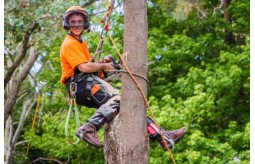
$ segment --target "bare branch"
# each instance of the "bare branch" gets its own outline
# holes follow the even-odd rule
[[[16,101],[17,101],[17,102],[30,93],[30,90],[27,90],[18,95],[18,97]]]
[[[87,7],[93,4],[95,2],[100,0],[88,0],[88,2],[86,2],[80,6],[83,8]]]
[[[91,15],[95,15],[106,12],[108,9],[104,9],[106,10],[96,12],[91,14]],[[121,5],[121,3],[117,3],[119,4],[115,6],[114,9],[115,9]]]
[[[121,78],[122,73],[115,73],[117,74],[113,74],[109,76],[104,80],[107,82],[111,82]]]
[[[20,4],[16,6],[11,9],[8,10],[3,13],[5,14],[9,12],[14,10],[22,5],[22,3],[18,3]]]
[[[36,162],[41,160],[48,161],[54,161],[60,164],[64,164],[64,163],[56,159],[48,158],[39,157],[38,159],[37,157],[37,159],[33,161],[33,163],[37,163]]]
[[[221,2],[221,4],[219,6],[215,7],[213,11],[213,15],[217,12],[215,11],[222,8],[224,4],[224,0],[220,0]]]
[[[135,76],[143,79],[148,83],[149,83],[149,82],[147,78],[139,74],[131,72],[131,74]],[[129,73],[125,70],[110,70],[106,72],[112,73],[116,74],[114,73],[120,73],[118,72],[123,73]]]
[[[28,142],[26,139],[25,141],[21,141],[15,144],[14,146],[17,147],[17,146]]]
[[[51,62],[51,61],[46,62],[48,63],[50,68],[51,68],[52,72],[55,72],[55,70]]]
[[[108,76],[105,80],[107,82],[111,82],[117,80],[121,78],[122,72],[120,71],[118,72],[117,70],[117,73],[112,74]],[[152,61],[150,62],[149,62],[145,65],[148,66],[149,66],[156,63],[156,61]],[[146,78],[147,83],[148,83],[148,79]]]

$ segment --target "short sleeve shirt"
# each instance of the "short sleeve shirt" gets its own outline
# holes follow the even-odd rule
[[[62,70],[61,83],[64,84],[66,80],[74,75],[74,71],[79,64],[88,62],[90,60],[91,56],[89,52],[88,46],[86,42],[82,41],[83,42],[78,41],[77,39],[70,35],[67,35],[61,46],[60,53],[60,57]]]

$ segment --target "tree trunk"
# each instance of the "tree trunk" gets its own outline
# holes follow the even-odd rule
[[[12,142],[13,132],[13,124],[12,117],[10,114],[9,117],[7,119],[5,129],[5,152],[4,150],[5,154],[5,162],[3,163],[7,164],[11,164],[12,163],[13,155],[13,147],[14,147]]]
[[[27,60],[18,76],[18,78],[13,80],[13,81],[10,92],[6,100],[4,108],[4,121],[5,123],[7,119],[11,113],[14,105],[16,101],[18,94],[19,88],[20,88],[23,81],[26,77],[32,67],[38,56],[38,53],[36,53],[32,52]]]
[[[23,108],[22,113],[20,117],[18,126],[14,134],[13,131],[13,123],[11,119],[11,114],[7,120],[6,125],[6,133],[5,152],[5,164],[10,164],[12,163],[15,150],[16,144],[20,136],[20,134],[23,128],[28,115],[31,111],[31,110],[36,103],[37,94],[35,94],[32,98],[28,98],[24,104],[23,103]]]
[[[116,118],[111,122],[105,132],[105,145],[104,149],[105,155],[105,163],[113,164],[119,164],[134,163],[138,164],[145,163],[149,163],[148,156],[149,143],[146,127],[146,105],[140,92],[135,84],[128,74],[123,74],[122,79],[122,90],[120,111]],[[147,17],[146,0],[126,0],[124,3],[124,23],[125,27],[124,32],[124,50],[127,54],[126,59],[127,64],[132,72],[145,76],[147,72],[147,65],[146,67],[147,59]],[[147,84],[145,80],[135,77],[141,85],[144,92],[147,94]]]

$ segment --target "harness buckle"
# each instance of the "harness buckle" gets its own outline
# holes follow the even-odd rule
[[[75,97],[76,91],[77,93],[77,83],[73,82],[70,83],[70,88],[69,89],[71,98]]]

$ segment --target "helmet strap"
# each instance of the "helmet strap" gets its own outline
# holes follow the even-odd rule
[[[81,43],[82,43],[82,41],[81,37],[84,30],[83,30],[79,36],[79,40],[77,37],[77,35],[75,35],[70,31],[67,33],[72,36]]]

